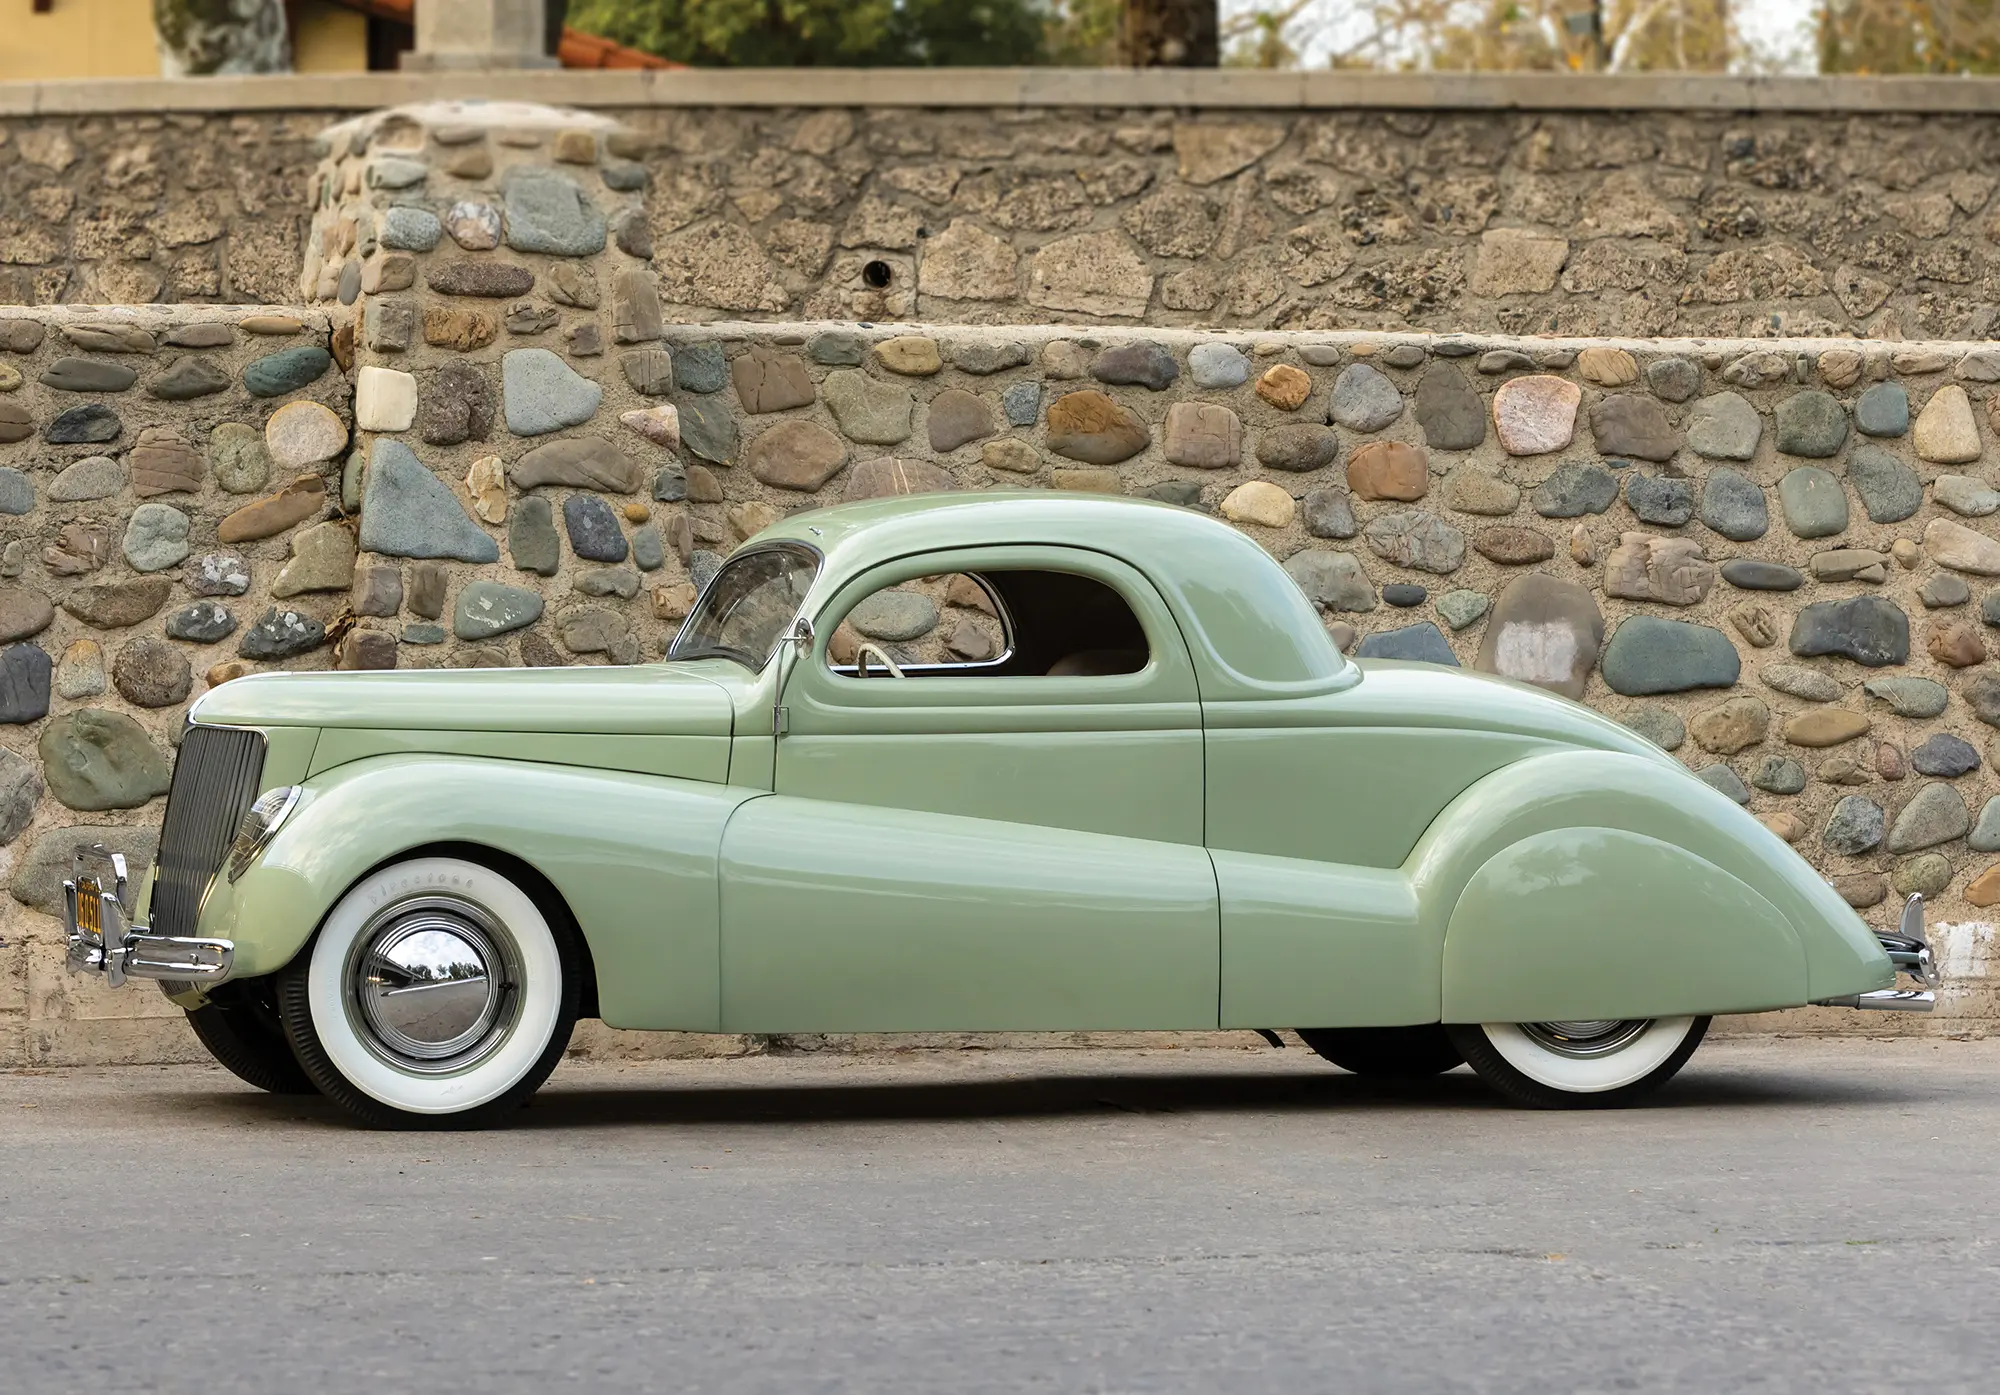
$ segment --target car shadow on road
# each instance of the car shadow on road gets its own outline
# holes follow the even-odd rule
[[[585,1085],[543,1091],[515,1127],[548,1128],[647,1123],[901,1121],[1070,1116],[1104,1113],[1151,1114],[1481,1112],[1512,1108],[1466,1069],[1413,1082],[1378,1082],[1330,1070],[1322,1077],[1292,1073],[1263,1077],[1231,1074],[1042,1076],[953,1082],[604,1088]],[[1643,1107],[1648,1110],[1726,1109],[1794,1105],[1876,1104],[1900,1091],[1819,1077],[1773,1075],[1761,1078],[1734,1076],[1678,1081]]]
[[[1408,1083],[1373,1081],[1328,1068],[1324,1073],[1282,1072],[1011,1073],[988,1080],[754,1083],[675,1082],[657,1077],[617,1084],[552,1082],[509,1126],[537,1130],[639,1125],[939,1121],[1125,1114],[1148,1115],[1481,1113],[1512,1108],[1465,1069]],[[1864,1106],[1919,1103],[1931,1093],[1904,1080],[1861,1080],[1819,1071],[1691,1072],[1646,1103],[1638,1112]],[[214,1109],[247,1124],[258,1117],[340,1125],[343,1116],[325,1100],[231,1093],[188,1092],[154,1098],[172,1110]]]

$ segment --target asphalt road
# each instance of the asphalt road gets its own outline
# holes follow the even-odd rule
[[[1791,1043],[1711,1041],[1655,1108],[1546,1115],[1500,1108],[1465,1071],[1395,1094],[1322,1066],[1302,1051],[1023,1052],[566,1066],[514,1130],[476,1135],[396,1135],[353,1131],[322,1104],[257,1096],[218,1071],[185,1067],[0,1074],[0,1389],[10,1393],[658,1390],[664,1392],[1248,1392],[1995,1391],[2000,1382],[2000,1042]]]

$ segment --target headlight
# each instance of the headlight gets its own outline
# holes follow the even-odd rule
[[[243,816],[228,858],[228,879],[232,884],[245,872],[297,804],[302,790],[297,785],[273,788],[258,797]]]

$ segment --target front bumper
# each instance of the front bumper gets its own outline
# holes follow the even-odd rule
[[[1877,938],[1893,965],[1922,985],[1919,989],[1892,988],[1822,1000],[1814,1005],[1903,1012],[1928,1012],[1934,1010],[1937,990],[1941,984],[1941,972],[1924,937],[1923,896],[1913,893],[1906,902],[1896,931],[1875,931]]]
[[[71,972],[99,975],[113,988],[132,978],[173,981],[192,986],[214,984],[231,976],[235,947],[230,940],[153,935],[148,926],[131,924],[127,907],[130,894],[126,860],[99,844],[77,853],[71,879],[64,881],[64,925],[67,942],[66,965]]]

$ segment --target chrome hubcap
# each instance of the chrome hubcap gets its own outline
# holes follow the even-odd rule
[[[1651,1019],[1629,1020],[1602,1019],[1540,1022],[1521,1024],[1521,1031],[1538,1045],[1554,1053],[1575,1058],[1601,1057],[1620,1051],[1638,1039],[1652,1024]]]
[[[457,898],[428,896],[397,903],[378,913],[359,934],[348,977],[350,1009],[362,1036],[374,1051],[399,1069],[439,1075],[467,1067],[495,1048],[510,1032],[518,1005],[519,958],[504,928],[482,908]]]

